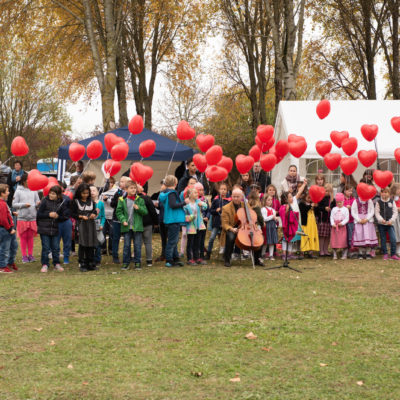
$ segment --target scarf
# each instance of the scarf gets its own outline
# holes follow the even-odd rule
[[[17,172],[16,170],[12,170],[12,181],[15,181],[17,176],[20,176],[20,178],[23,174],[24,172],[21,168],[21,170]],[[13,186],[14,190],[16,190],[18,183],[17,181]]]
[[[300,176],[298,175],[294,176],[294,177],[288,174],[286,177],[286,180],[288,184],[289,189],[292,189],[292,193],[293,195],[297,193],[297,182],[300,181]]]
[[[137,200],[136,199],[136,196],[128,196],[126,197],[133,201]]]

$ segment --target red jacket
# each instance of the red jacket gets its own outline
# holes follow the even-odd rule
[[[2,199],[0,199],[0,226],[4,228],[8,231],[10,232],[14,228],[13,219],[8,206],[6,202]]]

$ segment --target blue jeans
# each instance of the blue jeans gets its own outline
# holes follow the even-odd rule
[[[218,234],[220,234],[221,230],[220,228],[216,227],[214,227],[211,232],[211,233],[208,244],[207,252],[210,253],[211,253],[213,248],[214,242]]]
[[[167,229],[167,241],[165,251],[165,257],[167,262],[171,262],[175,261],[179,259],[179,254],[177,248],[178,240],[179,242],[180,224],[178,223],[173,223],[171,224],[167,224],[165,225]]]
[[[123,234],[124,239],[123,256],[123,265],[129,265],[131,261],[131,242],[134,241],[134,263],[140,263],[141,261],[142,234],[142,232],[134,232],[133,230],[129,230],[129,231]]]
[[[69,260],[70,253],[71,249],[72,235],[72,222],[69,218],[67,221],[62,222],[58,224],[58,230],[59,232],[58,237],[59,245],[60,247],[61,240],[62,238],[63,244],[63,249],[64,261]]]
[[[381,240],[381,249],[382,251],[386,256],[387,252],[386,237],[386,233],[389,233],[391,257],[392,256],[396,255],[396,239],[394,227],[390,225],[384,225],[378,224],[378,228]]]
[[[50,251],[52,253],[53,263],[55,265],[60,263],[59,256],[59,252],[60,252],[58,236],[51,236],[40,234],[42,244],[41,261],[42,265],[49,265],[49,255]]]
[[[94,262],[95,260],[96,265],[101,263],[102,255],[102,245],[100,245],[95,248]]]
[[[16,254],[18,247],[18,245],[15,232],[12,236],[4,227],[0,227],[0,268],[4,268],[8,265],[14,263]]]
[[[112,255],[113,259],[118,259],[119,257],[118,253],[119,249],[120,235],[121,237],[120,227],[120,223],[118,222],[113,221],[113,227],[112,250]]]

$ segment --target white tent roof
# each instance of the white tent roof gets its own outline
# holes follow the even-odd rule
[[[377,136],[378,154],[380,159],[394,158],[394,150],[400,146],[400,134],[394,131],[391,125],[391,119],[396,116],[400,116],[400,100],[356,100],[354,101],[331,101],[331,112],[324,120],[320,120],[316,113],[316,108],[319,101],[281,101],[279,107],[275,128],[275,135],[276,141],[287,138],[289,134],[304,136],[308,145],[307,149],[302,158],[320,158],[315,148],[316,141],[325,140],[330,140],[330,132],[335,131],[348,131],[351,137],[355,137],[358,141],[358,146],[355,156],[359,150],[366,150],[375,149],[374,142],[367,142],[361,134],[361,126],[365,124],[376,124],[380,128]],[[332,152],[346,155],[339,149],[333,145]]]

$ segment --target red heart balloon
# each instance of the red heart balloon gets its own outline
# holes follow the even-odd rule
[[[269,151],[269,155],[270,154],[276,155],[275,156],[277,160],[277,164],[278,164],[284,159],[284,155],[283,157],[277,155],[276,152],[276,146],[272,146]]]
[[[21,157],[27,155],[29,152],[29,148],[25,140],[22,136],[18,136],[13,139],[11,146],[11,151],[13,155],[17,157]]]
[[[140,143],[139,148],[139,152],[143,158],[147,158],[153,155],[154,152],[156,148],[156,144],[153,140],[149,139],[150,140],[146,140]]]
[[[215,142],[215,140],[214,136],[210,135],[199,134],[196,138],[196,143],[199,148],[202,152],[206,152],[209,148],[213,146]]]
[[[392,183],[393,179],[393,173],[390,171],[385,171],[375,170],[373,174],[373,178],[375,182],[380,188],[384,188],[388,186]]]
[[[259,125],[257,128],[257,138],[258,136],[261,141],[261,142],[266,143],[270,140],[274,133],[274,127],[270,125]]]
[[[305,140],[303,139],[299,141],[293,141],[289,143],[289,150],[292,155],[297,158],[300,158],[305,152],[307,148],[307,144]]]
[[[325,196],[326,192],[324,187],[316,185],[312,185],[309,190],[310,197],[313,203],[319,203]]]
[[[110,176],[113,176],[117,174],[121,169],[121,163],[117,161],[111,160],[113,159],[108,159],[103,165],[103,169],[105,173],[106,174],[110,174]]]
[[[101,155],[103,151],[103,147],[102,143],[98,140],[94,140],[88,144],[86,151],[88,158],[93,160],[99,158]]]
[[[213,145],[210,149],[208,149],[205,155],[207,162],[208,165],[215,165],[222,159],[223,151],[221,146],[217,145]]]
[[[362,201],[367,201],[371,199],[376,196],[377,191],[375,187],[376,186],[366,184],[362,182],[357,185],[357,193],[359,197]]]
[[[394,130],[398,133],[400,133],[400,117],[393,117],[391,120],[391,124]]]
[[[250,170],[253,166],[254,162],[254,160],[251,156],[247,156],[240,154],[236,157],[235,161],[236,167],[240,174],[244,174],[250,171]]]
[[[287,141],[285,140],[280,140],[276,143],[275,148],[275,154],[279,157],[283,158],[284,157],[288,154],[289,150],[289,145]]]
[[[228,173],[232,170],[233,166],[233,161],[231,158],[224,156],[223,155],[221,159],[218,163],[217,166],[221,167],[227,170]]]
[[[324,162],[326,166],[329,170],[335,170],[339,167],[341,159],[341,155],[336,153],[329,153],[324,156]]]
[[[85,153],[85,147],[82,145],[78,143],[74,142],[75,143],[71,143],[69,147],[69,155],[71,159],[71,160],[75,162],[80,160],[84,157]]]
[[[362,150],[358,152],[358,157],[361,163],[364,167],[368,168],[373,165],[377,158],[377,153],[375,150],[371,150],[365,151],[367,150]]]
[[[207,161],[205,156],[201,154],[198,153],[193,156],[193,161],[198,170],[202,173],[205,172],[205,171],[207,167]]]
[[[341,144],[342,148],[342,149],[346,155],[350,156],[354,154],[357,148],[358,144],[358,142],[356,138],[346,138],[348,139],[344,139]]]
[[[329,141],[318,141],[315,146],[318,153],[321,157],[323,157],[331,151],[332,147],[332,143]]]
[[[228,174],[228,172],[225,168],[217,166],[218,165],[214,165],[207,167],[207,168],[205,172],[207,179],[212,182],[219,182],[223,181],[227,178]]]
[[[395,158],[398,163],[400,164],[400,148],[397,148],[394,153]]]
[[[111,150],[114,145],[117,144],[118,140],[118,137],[113,133],[107,133],[104,138],[105,147],[106,147],[108,153],[111,153]]]
[[[154,172],[152,168],[150,166],[144,165],[140,163],[134,163],[131,168],[131,172],[130,175],[131,179],[134,178],[133,180],[135,181],[142,186],[144,186],[147,181],[152,177]]]
[[[126,142],[122,142],[113,146],[111,150],[111,158],[115,161],[122,161],[126,159],[128,155],[129,151],[129,146]]]
[[[277,159],[275,155],[273,154],[265,154],[267,155],[262,155],[260,159],[260,164],[263,170],[267,172],[271,171],[275,166],[277,163]]]
[[[255,139],[255,141],[258,147],[260,148],[261,152],[263,152],[267,151],[273,146],[275,142],[275,138],[274,137],[270,137],[272,138],[268,141],[269,142],[263,143],[258,136],[256,136]]]
[[[346,131],[339,132],[337,131],[332,131],[330,135],[330,137],[333,143],[339,148],[340,148],[343,140],[349,138],[349,133]]]
[[[297,134],[289,134],[288,137],[288,143],[294,142],[305,141],[305,138],[301,136],[295,135]]]
[[[340,162],[340,166],[345,175],[352,175],[355,171],[357,169],[358,163],[358,159],[355,157],[348,157],[346,158],[342,158]]]
[[[255,145],[250,149],[249,154],[254,160],[256,162],[258,162],[260,160],[261,152],[260,148],[256,145]]]
[[[142,116],[138,115],[136,115],[131,119],[129,123],[128,128],[131,134],[135,134],[133,135],[139,134],[143,131],[144,125]]]
[[[182,121],[178,124],[177,131],[177,135],[178,139],[183,140],[189,140],[194,138],[195,136],[195,130],[191,128],[187,121]]]
[[[378,126],[373,124],[374,125],[366,125],[368,124],[361,126],[361,132],[364,138],[368,141],[373,141],[377,135],[378,133]]]
[[[331,106],[329,100],[323,100],[319,102],[316,108],[316,112],[319,118],[322,119],[326,118],[329,114],[331,109]]]
[[[29,189],[33,191],[37,191],[43,189],[47,186],[49,181],[48,177],[45,176],[41,174],[41,172],[36,169],[32,169],[28,174],[27,183]]]

